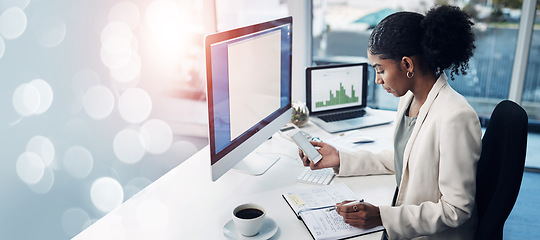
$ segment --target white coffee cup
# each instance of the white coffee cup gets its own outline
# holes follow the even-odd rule
[[[248,237],[253,236],[258,234],[261,228],[264,223],[266,214],[265,209],[261,206],[257,204],[249,203],[245,203],[247,204],[242,204],[236,207],[233,211],[233,221],[237,230],[244,236]]]

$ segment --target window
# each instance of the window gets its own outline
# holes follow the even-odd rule
[[[286,1],[259,1],[255,4],[253,1],[247,0],[215,0],[216,4],[217,31],[222,31],[245,26],[283,17],[288,16],[288,7]]]
[[[474,29],[476,36],[476,52],[469,62],[468,75],[456,75],[454,81],[448,81],[453,88],[466,97],[481,118],[488,118],[498,102],[509,98],[509,95],[518,40],[518,32],[520,27],[522,1],[440,1],[436,0],[429,3],[425,1],[417,1],[415,5],[408,1],[404,3],[400,1],[382,1],[372,2],[367,1],[312,0],[312,54],[314,64],[323,64],[349,62],[367,61],[366,47],[372,28],[385,17],[395,12],[403,10],[419,12],[423,14],[436,3],[447,3],[459,6],[471,15],[475,22]],[[527,112],[531,123],[529,129],[538,132],[540,119],[540,17],[537,12],[533,30],[525,80],[523,85],[522,92],[521,104]],[[374,84],[374,71],[370,66],[370,73],[368,105],[375,108],[388,109],[397,109],[398,99],[384,92],[381,87]],[[529,133],[528,157],[526,163],[527,167],[540,168],[537,154],[532,144],[540,140],[539,134]]]
[[[537,17],[535,19],[534,27],[532,32],[532,36],[528,59],[526,76],[523,88],[522,103],[527,109],[528,114],[530,119],[533,119],[540,122],[540,18],[538,8],[535,13]]]
[[[497,103],[501,100],[507,98],[511,77],[520,17],[519,10],[494,6],[466,1],[448,1],[453,5],[459,6],[470,14],[476,23],[474,29],[477,38],[475,55],[470,61],[470,67],[467,75],[457,75],[455,81],[449,82],[457,91],[464,95],[481,116],[489,116]],[[416,3],[397,1],[380,1],[376,2],[356,1],[337,1],[313,0],[313,46],[312,54],[315,64],[322,64],[336,62],[359,61],[367,61],[367,43],[372,29],[385,17],[395,12],[404,10],[418,12],[424,14],[433,6],[436,1],[430,4],[425,1],[420,1]],[[378,86],[373,83],[374,77],[374,72],[370,77],[369,87],[372,95],[368,100],[372,107],[387,109],[397,109],[397,99],[387,94]]]

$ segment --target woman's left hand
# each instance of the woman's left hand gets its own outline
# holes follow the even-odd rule
[[[368,203],[363,202],[353,205],[347,206],[343,204],[347,203],[351,201],[345,201],[336,205],[336,209],[337,213],[343,217],[345,222],[350,225],[359,228],[363,229],[367,229],[382,225],[382,221],[380,216],[380,212],[378,207]]]

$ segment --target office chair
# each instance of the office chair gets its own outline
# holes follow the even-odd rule
[[[523,174],[527,143],[528,116],[522,107],[512,101],[504,100],[497,105],[492,114],[482,140],[482,149],[480,158],[477,165],[476,202],[478,217],[478,225],[474,239],[502,239],[504,224],[512,209],[517,198],[521,183]]]

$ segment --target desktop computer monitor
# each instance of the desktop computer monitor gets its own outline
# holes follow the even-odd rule
[[[291,71],[292,49],[292,17],[284,18],[213,34],[206,37],[205,44],[208,110],[209,124],[209,143],[212,180],[215,181],[233,167],[241,171],[255,175],[262,174],[278,160],[279,156],[275,154],[251,153],[255,149],[291,120]]]

